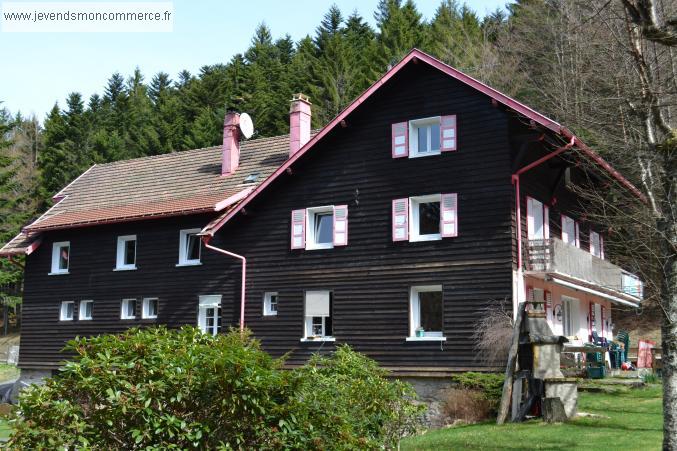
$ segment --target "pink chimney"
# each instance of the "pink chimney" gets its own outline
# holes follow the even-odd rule
[[[289,156],[292,156],[310,140],[311,120],[311,104],[308,97],[300,93],[294,95],[291,101],[290,112],[290,151]]]
[[[222,175],[228,175],[234,173],[237,169],[239,165],[240,149],[240,132],[239,127],[240,113],[230,111],[226,113],[224,120],[222,158]]]

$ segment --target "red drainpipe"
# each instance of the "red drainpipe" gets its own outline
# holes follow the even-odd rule
[[[563,146],[558,148],[553,152],[531,163],[515,172],[512,176],[512,182],[515,186],[516,196],[516,209],[517,231],[518,263],[518,269],[522,269],[522,245],[521,222],[520,182],[520,175],[531,169],[556,156],[573,147],[575,143],[575,136],[572,137],[569,143]]]
[[[240,320],[240,332],[244,331],[245,313],[245,297],[246,275],[246,259],[244,256],[230,252],[220,248],[210,245],[209,242],[212,237],[210,236],[203,236],[202,240],[206,248],[210,249],[217,252],[236,258],[242,261],[242,272],[241,295]]]

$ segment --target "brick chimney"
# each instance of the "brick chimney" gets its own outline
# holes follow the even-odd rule
[[[239,124],[240,114],[232,111],[228,111],[225,116],[224,121],[223,136],[222,159],[222,175],[228,175],[234,173],[237,169],[239,165],[240,149],[240,135]]]
[[[290,151],[289,156],[292,156],[310,140],[311,120],[311,104],[308,97],[300,93],[294,95],[291,101],[290,112]]]

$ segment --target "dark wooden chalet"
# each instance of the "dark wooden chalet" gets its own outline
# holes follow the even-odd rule
[[[251,329],[267,351],[276,356],[290,352],[289,365],[300,364],[312,354],[346,342],[399,375],[444,375],[452,372],[494,368],[475,352],[473,335],[487,307],[501,302],[511,308],[529,296],[544,298],[552,329],[575,340],[587,341],[592,331],[611,337],[610,303],[638,305],[641,298],[641,281],[611,263],[604,254],[604,230],[580,220],[579,201],[567,185],[575,158],[584,158],[638,195],[637,190],[567,129],[510,98],[415,49],[318,133],[310,131],[310,102],[301,95],[292,100],[289,136],[244,140],[238,113],[226,115],[223,146],[93,166],[55,196],[55,205],[0,251],[6,257],[27,253],[20,356],[22,370],[51,370],[66,357],[59,350],[73,336],[118,332],[132,326],[194,324],[210,334],[243,325]]]

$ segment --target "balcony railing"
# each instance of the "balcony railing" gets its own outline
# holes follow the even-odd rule
[[[565,243],[558,239],[552,238],[545,240],[528,240],[528,249],[527,269],[534,272],[555,273],[585,282],[596,287],[606,290],[610,290],[640,299],[643,297],[643,285],[640,279],[636,276],[611,263],[574,246]]]

